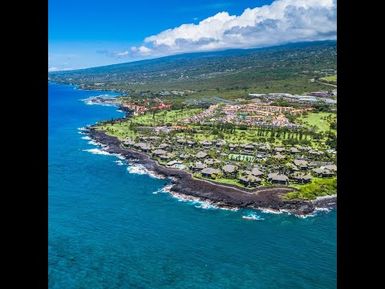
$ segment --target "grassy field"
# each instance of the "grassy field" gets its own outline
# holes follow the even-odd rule
[[[234,154],[229,154],[228,156],[230,160],[238,160],[238,159],[242,161],[253,162],[255,159],[255,157],[250,155]]]
[[[314,178],[311,183],[303,185],[291,185],[291,187],[297,188],[299,191],[287,193],[285,196],[286,199],[305,199],[312,200],[320,196],[332,195],[337,193],[337,180],[334,176],[334,178]]]
[[[318,113],[310,113],[305,116],[299,118],[299,123],[303,123],[306,127],[316,126],[319,132],[324,132],[329,131],[330,125],[326,117],[330,117],[335,118],[335,114],[333,113],[320,112]]]
[[[320,77],[320,81],[329,82],[327,83],[337,84],[337,75],[331,75],[333,76],[329,76],[321,78]]]
[[[134,131],[129,129],[129,122],[125,122],[121,123],[109,124],[104,124],[97,126],[97,129],[101,130],[105,132],[109,135],[114,136],[121,140],[128,138],[134,139],[137,135]]]
[[[219,183],[225,184],[238,186],[239,187],[244,188],[244,186],[235,179],[219,178],[217,178],[211,181],[213,181]]]
[[[165,124],[170,123],[174,124],[182,119],[187,118],[200,113],[203,109],[198,108],[194,109],[174,110],[165,110],[158,112],[153,115],[152,113],[148,113],[134,117],[133,121],[137,124],[141,125],[152,126],[164,125]]]

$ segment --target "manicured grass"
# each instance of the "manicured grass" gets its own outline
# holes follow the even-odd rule
[[[168,123],[176,124],[176,122],[200,113],[203,109],[198,108],[196,109],[170,110],[165,110],[155,113],[154,115],[150,112],[142,115],[136,116],[132,119],[135,123],[140,125],[155,126],[164,125]]]
[[[222,183],[225,184],[234,185],[244,188],[244,186],[235,179],[219,178],[212,180],[218,183]]]
[[[239,160],[243,161],[252,162],[255,160],[255,157],[250,155],[234,154],[229,154],[228,156],[230,160]]]
[[[193,176],[194,178],[219,183],[226,185],[226,184],[230,185],[234,185],[237,186],[241,188],[246,188],[242,184],[235,179],[231,179],[220,177],[219,177],[215,179],[208,178],[204,177],[199,173],[194,173]]]
[[[108,124],[104,124],[97,126],[97,129],[104,131],[105,133],[109,135],[114,136],[121,140],[128,138],[134,139],[137,135],[135,132],[129,129],[129,124],[128,122],[124,122],[122,123]]]
[[[298,120],[306,126],[308,127],[312,126],[316,126],[319,132],[324,132],[329,131],[330,125],[327,119],[325,119],[329,116],[331,116],[335,117],[335,113],[319,112],[317,113],[310,113],[305,116],[300,117]]]
[[[293,187],[298,189],[298,191],[294,192],[287,193],[285,196],[286,199],[303,199],[312,200],[320,196],[332,195],[337,193],[337,180],[334,176],[333,178],[314,178],[311,183],[302,185],[290,185]]]
[[[319,79],[322,81],[324,81],[329,83],[336,84],[337,82],[337,75],[331,75],[333,76],[329,76],[321,78]]]

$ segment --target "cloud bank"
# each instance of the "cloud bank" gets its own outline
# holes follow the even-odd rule
[[[324,40],[336,39],[336,0],[277,0],[268,5],[251,9],[247,8],[240,16],[231,15],[227,12],[221,12],[205,19],[196,24],[184,24],[178,27],[163,31],[158,34],[147,37],[142,45],[138,47],[134,46],[127,51],[121,52],[116,56],[130,56],[135,58],[153,56],[160,56],[180,53],[217,50],[235,48],[252,48],[282,44],[292,42]]]

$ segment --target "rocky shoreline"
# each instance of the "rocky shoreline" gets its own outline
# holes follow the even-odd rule
[[[122,146],[120,141],[116,137],[110,136],[92,127],[88,127],[85,132],[92,140],[105,146],[104,150],[110,153],[122,155],[126,159],[131,162],[135,162],[142,165],[147,170],[161,176],[171,179],[171,193],[175,193],[189,196],[204,200],[209,201],[220,207],[235,208],[243,208],[266,209],[289,212],[298,215],[305,215],[313,213],[318,207],[329,208],[335,206],[336,202],[336,196],[332,197],[313,201],[299,200],[285,200],[280,197],[284,194],[295,189],[283,186],[260,187],[252,191],[247,191],[242,189],[193,178],[190,173],[177,169],[162,166],[145,154]]]

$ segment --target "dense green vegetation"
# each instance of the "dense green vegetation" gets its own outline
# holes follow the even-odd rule
[[[80,70],[59,72],[53,72],[48,75],[52,81],[72,83],[88,88],[105,89],[111,89],[120,91],[127,95],[138,97],[161,97],[179,102],[189,100],[193,95],[195,99],[218,96],[228,99],[235,99],[251,93],[277,92],[302,93],[309,91],[316,91],[331,88],[318,82],[310,82],[311,78],[318,78],[335,74],[336,64],[336,41],[325,41],[323,42],[300,43],[260,49],[236,50],[178,55],[154,59]],[[178,91],[173,95],[172,90]]]
[[[337,180],[334,176],[333,178],[328,178],[324,179],[318,178],[314,178],[309,184],[301,185],[292,185],[292,187],[297,187],[298,191],[287,193],[284,198],[291,199],[305,199],[312,200],[317,197],[329,195],[333,195],[337,193]]]
[[[76,84],[83,88],[121,91],[122,95],[118,100],[123,108],[136,111],[130,118],[100,122],[95,127],[123,141],[135,149],[143,150],[162,165],[173,166],[169,162],[176,161],[197,178],[233,185],[243,188],[247,185],[242,177],[256,165],[264,171],[260,186],[270,186],[274,183],[267,174],[280,172],[290,178],[289,185],[299,190],[285,195],[289,199],[313,199],[318,196],[336,194],[336,183],[335,172],[326,175],[312,171],[314,167],[322,168],[320,163],[299,172],[311,175],[313,179],[309,184],[299,184],[292,167],[295,160],[304,158],[309,162],[335,163],[335,155],[330,148],[336,149],[337,135],[336,106],[320,101],[313,103],[298,101],[280,97],[255,99],[250,93],[267,93],[276,92],[298,94],[305,94],[312,91],[331,90],[331,84],[336,78],[336,41],[300,43],[267,48],[177,55],[162,58],[81,70],[50,73],[49,78],[54,81]],[[266,104],[284,107],[307,108],[300,113],[292,113],[290,109],[279,109],[279,115],[264,114],[255,110],[247,117],[263,115],[263,121],[245,122],[245,111],[234,110],[229,120],[224,118],[224,110],[219,110],[207,115],[206,109],[213,104],[217,104],[220,109],[226,104],[234,105],[232,109],[254,101],[261,101]],[[202,177],[202,168],[195,168],[195,163],[208,160],[207,166],[217,168],[221,173],[203,173],[206,177]],[[221,169],[228,164],[234,164],[239,170],[235,175],[222,173]],[[161,157],[154,151],[162,144],[166,144],[167,154]],[[290,124],[272,124],[279,117]],[[206,157],[196,157],[198,153],[206,152]],[[246,144],[256,146],[250,150],[246,149]],[[185,145],[184,140],[192,141],[193,145]],[[277,153],[279,148],[285,148],[282,154]],[[140,148],[143,143],[151,148]],[[311,112],[305,112],[308,107],[312,108]],[[290,152],[295,147],[301,150]],[[162,109],[157,108],[159,104],[164,105]],[[267,144],[270,148],[260,148]],[[207,145],[204,141],[214,142]]]
[[[313,128],[320,132],[326,132],[330,130],[332,130],[335,132],[336,127],[332,125],[334,125],[336,118],[336,114],[334,113],[318,112],[320,113],[311,113],[307,114],[304,116],[300,117],[297,121],[297,123],[303,124],[304,126],[309,128]]]
[[[178,136],[183,138],[190,137],[197,141],[222,139],[229,143],[247,144],[254,142],[267,142],[277,145],[311,145],[316,148],[325,148],[325,141],[331,138],[335,138],[336,130],[328,130],[328,121],[336,114],[326,113],[317,114],[312,113],[298,121],[306,126],[302,129],[292,130],[285,128],[273,128],[251,127],[238,126],[230,124],[226,126],[219,124],[195,124],[180,122],[185,118],[198,113],[202,109],[187,108],[182,110],[170,110],[153,113],[151,112],[111,124],[110,122],[103,122],[99,124],[99,128],[106,131],[109,135],[114,135],[122,139],[129,137],[134,139],[138,136],[143,134],[146,129],[150,135],[152,127],[178,125],[185,126],[187,130],[173,131],[168,134],[171,136]],[[335,143],[330,146],[335,148]]]
[[[321,81],[322,81],[333,84],[337,84],[337,75],[329,75],[331,76],[326,76],[319,79]]]

